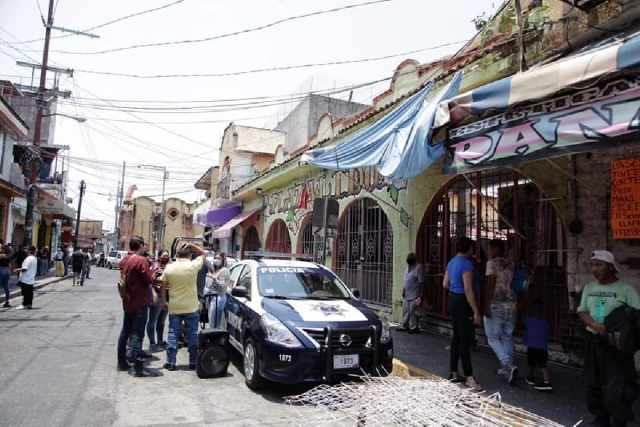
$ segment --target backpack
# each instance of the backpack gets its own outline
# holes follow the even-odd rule
[[[605,319],[605,323],[606,331],[605,338],[608,344],[625,353],[633,354],[640,349],[640,334],[637,323],[640,318],[640,311],[630,306],[624,304],[611,312]]]
[[[514,268],[514,273],[511,284],[511,288],[514,293],[523,292],[527,290],[532,279],[533,274],[531,269],[522,263],[520,262],[516,262]]]

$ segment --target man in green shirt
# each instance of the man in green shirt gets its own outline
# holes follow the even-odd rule
[[[635,288],[617,278],[618,271],[613,254],[602,249],[591,252],[591,270],[597,280],[586,285],[583,291],[580,305],[577,310],[581,321],[586,325],[588,332],[588,345],[585,366],[587,384],[586,397],[587,409],[596,416],[594,425],[604,427],[622,427],[634,419],[632,403],[638,393],[636,381],[636,373],[633,355],[620,351],[606,343],[604,337],[606,333],[605,320],[606,316],[619,307],[625,304],[640,310],[640,298]]]

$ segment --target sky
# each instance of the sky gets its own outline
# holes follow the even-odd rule
[[[145,195],[160,201],[163,172],[159,168],[168,168],[165,197],[177,197],[189,202],[205,199],[204,191],[194,190],[194,183],[225,154],[219,151],[224,128],[230,123],[273,128],[306,92],[312,91],[346,99],[352,86],[359,85],[352,100],[366,103],[389,87],[389,80],[371,83],[392,76],[398,64],[409,58],[425,63],[454,53],[475,34],[472,18],[495,10],[495,0],[135,0],[55,0],[55,26],[84,31],[139,12],[161,8],[88,31],[100,38],[91,38],[53,30],[48,64],[74,70],[73,77],[60,75],[59,89],[71,91],[71,98],[59,101],[58,113],[87,119],[82,123],[64,116],[56,117],[55,144],[68,145],[69,195],[77,209],[79,181],[87,182],[81,218],[104,221],[104,230],[114,228],[116,195],[122,172],[122,163],[126,161],[124,189],[136,184],[134,197]],[[14,64],[18,61],[41,63],[44,32],[41,13],[46,19],[48,0],[0,0],[0,79],[31,85],[31,70]],[[387,57],[391,58],[362,62],[272,70],[276,68]],[[324,13],[316,13],[351,5],[360,6]],[[48,73],[48,87],[54,85],[53,75]],[[40,77],[37,71],[32,83],[37,86]],[[163,44],[149,47],[130,47],[148,44]],[[112,73],[150,77],[117,76]]]

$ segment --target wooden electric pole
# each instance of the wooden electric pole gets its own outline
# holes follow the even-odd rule
[[[79,228],[80,224],[81,212],[83,197],[86,187],[85,182],[86,181],[82,180],[79,187],[80,190],[79,197],[77,213],[77,217],[75,226],[74,243],[74,250],[77,250],[78,248]]]

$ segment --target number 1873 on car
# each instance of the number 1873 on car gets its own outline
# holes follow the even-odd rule
[[[359,367],[359,354],[353,355],[341,355],[333,357],[333,363],[334,369],[351,369]]]

